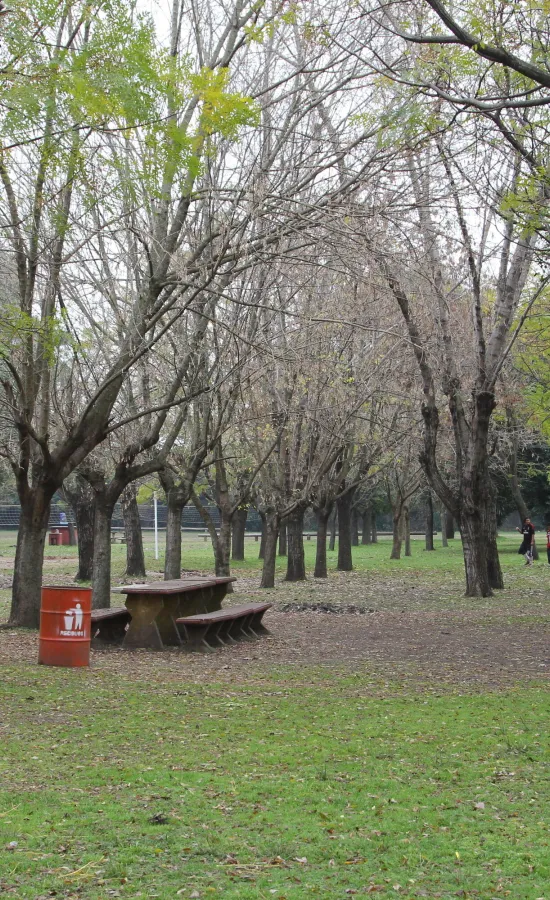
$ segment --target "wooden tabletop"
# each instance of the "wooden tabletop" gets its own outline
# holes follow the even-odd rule
[[[198,588],[215,586],[219,584],[225,584],[236,581],[236,577],[193,576],[188,578],[127,585],[112,589],[113,592],[132,594],[170,594],[183,593]]]

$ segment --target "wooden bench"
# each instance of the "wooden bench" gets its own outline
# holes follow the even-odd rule
[[[229,607],[207,613],[177,618],[176,623],[184,640],[183,649],[190,651],[211,651],[217,646],[235,643],[239,640],[252,640],[269,632],[262,623],[263,614],[272,606],[270,602]]]
[[[91,610],[91,638],[94,643],[121,644],[123,640],[131,618],[129,611],[125,608],[105,608]]]

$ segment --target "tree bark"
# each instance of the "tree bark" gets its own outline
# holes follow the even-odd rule
[[[361,545],[370,545],[372,542],[372,510],[368,506],[362,514],[362,524]]]
[[[336,536],[337,524],[337,512],[335,508],[331,514],[330,523],[330,530],[329,547],[329,551],[334,551],[335,549]]]
[[[248,514],[248,508],[244,507],[239,507],[235,513],[232,526],[232,541],[231,556],[233,560],[245,560],[245,541],[246,525]]]
[[[290,516],[286,517],[286,524],[288,540],[288,547],[287,568],[285,580],[291,582],[302,581],[306,579],[303,534],[304,509],[297,509]]]
[[[21,510],[15,558],[11,609],[9,621],[9,625],[38,628],[40,620],[42,573],[45,539],[48,528],[51,500],[56,488],[46,490],[40,486],[27,492],[27,496],[20,498]]]
[[[95,499],[92,497],[88,502],[78,503],[75,513],[78,533],[78,570],[75,579],[76,582],[88,582],[92,580],[93,566],[95,521]]]
[[[283,557],[287,556],[288,549],[287,530],[287,526],[286,521],[281,522],[279,530],[279,544],[278,555]]]
[[[275,573],[278,530],[279,521],[278,514],[274,512],[265,514],[264,534],[265,533],[262,577],[260,585],[261,588],[273,588],[275,584]]]
[[[404,517],[404,530],[405,552],[406,557],[411,557],[411,546],[410,523],[410,512],[408,504],[405,508]]]
[[[76,546],[77,542],[76,529],[73,523],[69,522],[68,524],[69,542],[69,546]]]
[[[178,487],[174,486],[165,491],[167,506],[167,522],[166,531],[165,554],[164,580],[178,580],[181,576],[182,558],[182,535],[181,528],[182,514],[186,501]]]
[[[446,509],[443,503],[440,503],[439,507],[440,513],[441,531],[441,535],[442,547],[448,547],[448,541],[446,531]]]
[[[351,546],[359,546],[358,521],[358,510],[354,507],[351,511]]]
[[[227,577],[231,575],[230,568],[231,538],[232,522],[230,518],[222,514],[222,519],[219,530],[217,533],[217,540],[214,547],[215,565],[215,572],[217,577]],[[228,593],[232,593],[232,586],[228,583],[227,588]]]
[[[225,577],[230,576],[231,523],[232,516],[228,514],[226,510],[221,509],[221,521],[219,531],[217,531],[213,520],[208,510],[204,507],[194,490],[191,495],[194,504],[202,519],[205,524],[210,535],[213,549],[215,565],[215,574],[219,577]],[[227,593],[232,593],[232,584],[227,584]]]
[[[404,530],[404,510],[401,507],[393,516],[393,530],[392,551],[391,549],[390,559],[395,560],[399,560],[401,557],[401,553]]]
[[[485,526],[488,582],[491,588],[499,590],[504,589],[504,582],[499,557],[497,543],[497,525],[496,506],[493,489],[489,479],[489,496],[486,508]]]
[[[159,470],[159,477],[167,500],[167,521],[165,559],[164,580],[170,580],[181,578],[182,558],[182,546],[181,523],[183,510],[191,498],[193,488],[198,472],[207,452],[207,445],[202,437],[195,436],[194,443],[194,448],[186,462],[181,464],[176,474],[168,465]]]
[[[73,511],[78,533],[78,570],[75,578],[75,582],[88,582],[92,580],[94,545],[95,501],[94,493],[86,480],[77,473],[74,484],[63,486],[63,492]]]
[[[146,573],[141,523],[137,501],[135,484],[130,484],[122,496],[121,501],[124,523],[126,542],[126,553],[127,557],[126,574],[131,577],[145,577]]]
[[[376,544],[378,541],[377,531],[376,516],[376,512],[374,507],[371,512],[372,532],[372,543]]]
[[[264,559],[265,555],[266,529],[266,515],[258,510],[261,521],[261,529],[260,544],[258,556],[259,559]]]
[[[316,553],[316,559],[314,573],[314,578],[328,578],[327,565],[327,544],[328,524],[331,512],[331,508],[325,507],[317,511],[317,530]]]
[[[483,520],[478,509],[474,509],[470,511],[463,510],[460,523],[460,527],[463,549],[466,579],[466,596],[477,597],[485,597],[492,596],[492,590],[489,583],[485,537],[485,530]]]
[[[425,551],[435,551],[433,536],[434,526],[434,513],[432,495],[430,490],[428,490],[426,498],[426,520],[425,543]]]
[[[110,608],[111,602],[111,526],[114,503],[107,502],[105,498],[96,490],[94,534],[94,549],[92,583],[92,609]]]
[[[453,516],[445,506],[444,509],[444,521],[445,535],[447,540],[451,540],[455,539],[455,522]]]
[[[353,500],[353,491],[347,491],[337,499],[338,529],[338,557],[337,568],[341,571],[352,571],[353,567],[351,544],[351,507]]]

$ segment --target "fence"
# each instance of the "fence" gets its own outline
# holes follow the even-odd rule
[[[17,530],[20,522],[20,505],[15,503],[0,504],[0,530]],[[50,514],[49,527],[55,527],[68,521],[74,525],[74,515],[70,507],[55,497],[52,503]],[[184,508],[182,516],[182,528],[197,528],[204,529],[204,523],[194,505],[189,505]],[[138,506],[141,524],[144,529],[154,529],[154,508],[152,500]],[[246,531],[261,531],[261,520],[256,510],[249,508],[246,526]],[[166,529],[167,513],[167,505],[159,500],[157,503],[158,529]],[[112,524],[113,528],[122,528],[124,524],[121,507],[117,504],[113,515]],[[220,519],[217,506],[204,504],[217,527]]]

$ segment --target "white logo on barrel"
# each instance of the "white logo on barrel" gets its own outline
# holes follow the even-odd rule
[[[83,622],[83,611],[80,603],[76,603],[74,608],[66,610],[63,617],[64,621],[64,630],[60,630],[60,634],[64,636],[84,637]]]

